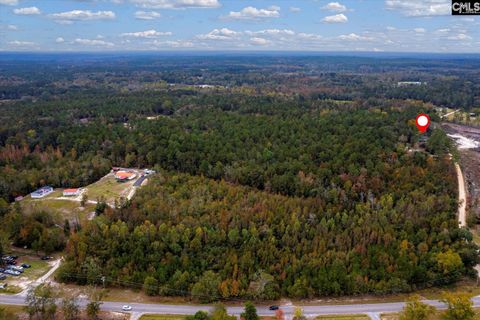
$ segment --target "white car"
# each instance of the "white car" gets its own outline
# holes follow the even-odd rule
[[[14,270],[8,269],[4,271],[4,273],[10,275],[19,276],[20,274],[20,272]]]
[[[122,310],[125,311],[131,311],[132,309],[133,308],[129,305],[124,305],[123,307],[122,305]]]

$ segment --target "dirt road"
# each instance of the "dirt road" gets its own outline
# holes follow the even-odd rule
[[[466,199],[465,184],[463,174],[461,169],[458,163],[455,163],[455,168],[457,173],[458,187],[459,193],[458,197],[459,201],[458,216],[459,226],[461,227],[465,227],[467,226],[466,221]]]
[[[39,278],[35,280],[31,281],[24,281],[21,283],[16,283],[16,285],[20,286],[23,290],[19,293],[16,295],[22,296],[26,296],[29,288],[37,286],[42,283],[47,281],[59,267],[61,263],[62,259],[63,258],[59,258],[59,259],[52,261],[49,263],[51,267],[49,271]]]

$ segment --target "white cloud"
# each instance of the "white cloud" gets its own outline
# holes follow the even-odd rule
[[[297,36],[297,38],[301,39],[312,40],[318,40],[322,38],[322,36],[316,34],[304,33],[298,33]]]
[[[161,17],[161,14],[157,12],[153,11],[136,11],[134,15],[136,19],[145,20],[151,20],[156,19]]]
[[[310,42],[316,40],[323,38],[320,35],[308,33],[302,33],[304,32],[296,33],[295,31],[288,29],[264,29],[266,30],[250,31],[244,31],[245,34],[254,38],[266,38],[272,40],[271,44],[287,43],[300,42],[305,40]]]
[[[255,20],[272,18],[276,18],[280,17],[280,8],[276,6],[273,6],[266,9],[258,9],[254,7],[248,6],[237,12],[231,10],[228,15],[223,18],[238,20]]]
[[[353,41],[369,41],[373,40],[373,38],[364,36],[361,36],[354,33],[351,33],[347,35],[340,35],[338,38],[342,40]]]
[[[263,38],[257,37],[254,37],[250,38],[250,43],[254,45],[267,45],[271,43],[272,42],[268,40]]]
[[[50,17],[60,23],[70,24],[74,21],[99,20],[111,20],[116,18],[115,13],[111,11],[101,11],[93,12],[89,10],[73,10],[71,11],[51,14]]]
[[[195,45],[192,41],[186,40],[173,40],[163,41],[156,39],[145,43],[146,45],[150,45],[151,46],[146,48],[150,50],[152,49],[173,48],[191,48],[195,46]]]
[[[447,39],[452,40],[471,40],[472,38],[472,37],[467,35],[463,33],[459,33],[461,34],[449,36]]]
[[[322,8],[322,9],[327,10],[334,12],[344,12],[348,9],[347,8],[345,5],[341,4],[338,2],[331,2],[329,3],[323,7]]]
[[[5,5],[11,5],[13,6],[18,4],[18,0],[0,0],[0,4]]]
[[[446,33],[447,33],[451,31],[451,29],[447,28],[441,28],[443,29],[439,29],[434,32],[439,33],[443,33],[441,34]]]
[[[10,41],[9,44],[15,46],[32,46],[36,44],[33,42],[27,41],[23,41],[13,40],[15,41]]]
[[[165,41],[164,43],[169,46],[175,48],[190,48],[194,46],[194,43],[190,41],[176,40],[174,41]]]
[[[287,29],[264,29],[266,30],[252,31],[245,31],[246,34],[251,35],[265,35],[272,36],[287,35],[291,36],[295,35],[295,32],[293,30]]]
[[[327,23],[344,23],[348,22],[348,17],[343,14],[336,14],[338,15],[327,16],[322,19],[322,22]]]
[[[37,7],[33,6],[32,7],[28,7],[15,9],[13,10],[14,14],[21,15],[36,15],[41,14],[41,12]]]
[[[6,28],[7,30],[11,30],[14,31],[18,30],[18,27],[15,25],[9,24],[11,25],[7,25]]]
[[[414,28],[413,30],[417,33],[425,33],[426,31],[426,29],[424,28]]]
[[[389,31],[393,31],[398,30],[396,28],[391,26],[387,26],[386,29]]]
[[[445,0],[386,0],[385,3],[386,8],[390,10],[396,10],[407,16],[417,17],[420,16],[426,16],[451,15],[451,1]]]
[[[173,9],[194,8],[217,8],[221,6],[218,0],[130,0],[130,2],[144,8],[161,9]]]
[[[121,36],[126,37],[145,38],[154,38],[162,36],[169,36],[173,34],[170,32],[160,32],[153,29],[149,30],[137,32],[122,33]]]
[[[86,39],[78,38],[73,41],[74,44],[77,44],[91,46],[101,46],[112,47],[115,45],[111,42],[109,42],[101,40],[91,39]]]
[[[197,38],[203,40],[231,40],[240,35],[241,33],[227,28],[224,28],[220,29],[215,29],[206,34],[198,35]]]
[[[295,13],[297,13],[301,11],[302,10],[298,7],[289,7],[289,11]]]
[[[64,38],[61,37],[57,37],[55,41],[57,43],[61,43],[65,42]]]

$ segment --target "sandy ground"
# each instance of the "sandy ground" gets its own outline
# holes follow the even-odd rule
[[[466,199],[465,184],[463,174],[459,164],[455,162],[455,167],[456,169],[458,182],[459,196],[458,195],[459,201],[458,215],[459,225],[461,227],[467,227],[466,218]]]
[[[463,136],[459,134],[448,134],[448,136],[455,140],[455,141],[457,145],[458,149],[472,149],[479,148],[480,146],[480,142],[476,141],[473,139]]]
[[[457,144],[460,155],[460,163],[465,180],[466,190],[466,211],[480,219],[480,128],[462,125],[447,123],[449,124],[443,124],[442,126]]]
[[[455,164],[458,179],[459,189],[459,199],[460,203],[458,211],[459,227],[466,227],[466,212],[468,207],[469,214],[480,218],[480,128],[473,127],[455,124],[444,124],[443,127],[447,131],[449,136],[456,142],[460,155],[460,161],[461,165]],[[480,278],[480,264],[475,267]],[[478,225],[472,228],[478,232]]]

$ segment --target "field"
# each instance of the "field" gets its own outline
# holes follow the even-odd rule
[[[23,306],[11,305],[4,305],[0,304],[0,320],[24,319],[28,319],[28,317]],[[102,311],[99,314],[99,319],[110,320],[125,320],[129,317],[122,313],[119,313]],[[64,317],[61,311],[61,308],[57,308],[57,313],[55,319],[59,320],[64,319]],[[87,319],[87,315],[83,311],[79,319]],[[19,318],[12,318],[16,316]]]
[[[30,258],[23,259],[19,259],[19,263],[26,263],[30,265],[31,267],[26,269],[25,270],[21,277],[25,277],[30,280],[34,280],[40,277],[46,273],[50,268],[50,265],[45,261],[41,260],[38,258],[34,258],[28,257]]]
[[[399,320],[399,314],[397,313],[393,313],[391,314],[382,314],[381,317],[382,320]],[[440,320],[442,319],[443,311],[437,311],[428,319],[431,320]],[[476,313],[476,315],[474,319],[480,319],[480,309],[475,309]]]
[[[89,200],[96,201],[103,197],[106,202],[113,205],[114,201],[122,197],[126,199],[136,179],[126,182],[120,183],[115,180],[114,175],[110,173],[98,181],[86,187],[87,191],[87,195]]]
[[[8,286],[4,289],[0,289],[0,293],[3,294],[17,294],[21,292],[22,290],[22,288],[18,286],[14,285],[12,285],[8,284],[8,280],[7,282]],[[5,281],[4,279],[3,281]]]
[[[85,207],[81,207],[79,202],[71,200],[61,200],[56,197],[57,193],[61,195],[61,191],[55,192],[42,199],[33,199],[29,197],[24,199],[21,203],[22,208],[28,213],[43,211],[49,212],[53,214],[56,223],[63,224],[64,219],[68,219],[71,221],[77,219],[81,221],[85,219],[90,212],[94,211],[95,204],[91,203],[87,203]]]

